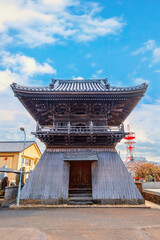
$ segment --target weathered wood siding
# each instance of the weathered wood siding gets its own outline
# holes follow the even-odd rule
[[[61,199],[59,198],[67,199],[68,197],[69,174],[69,167],[67,163],[63,161],[63,153],[59,152],[52,152],[45,150],[45,151],[35,168],[33,172],[22,189],[20,198],[23,199]]]
[[[97,152],[98,157],[98,161],[92,165],[92,195],[94,199],[142,199],[142,197],[135,184],[129,173],[117,152],[112,150],[107,150],[109,151],[105,151]]]
[[[21,199],[68,199],[69,175],[69,167],[68,163],[64,162],[64,157],[67,152],[80,154],[89,153],[93,154],[93,151],[98,157],[98,161],[92,163],[92,193],[93,199],[143,199],[125,166],[118,154],[114,148],[76,148],[68,149],[62,148],[60,149],[49,149],[45,151],[26,183],[21,192]]]

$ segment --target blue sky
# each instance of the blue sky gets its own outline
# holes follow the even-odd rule
[[[23,85],[33,85],[44,86],[50,83],[51,78],[67,78],[71,79],[82,78],[109,78],[109,84],[117,86],[134,86],[146,81],[149,85],[146,95],[125,122],[126,126],[129,122],[132,130],[136,132],[136,155],[145,157],[149,160],[160,161],[160,152],[159,148],[160,142],[160,95],[159,91],[160,83],[160,13],[159,15],[160,4],[160,0],[132,1],[127,0],[99,1],[61,0],[0,0],[0,84],[0,140],[19,140],[23,138],[19,130],[19,126],[25,126],[28,139],[34,139],[30,132],[35,130],[35,123],[27,112],[13,95],[9,86],[13,81]],[[123,142],[116,147],[121,153],[122,158],[125,159],[125,146]]]

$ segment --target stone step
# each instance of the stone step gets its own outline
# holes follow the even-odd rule
[[[92,194],[92,190],[87,188],[83,188],[81,189],[69,189],[69,194],[88,194],[86,193],[91,194]]]
[[[82,195],[84,196],[78,196],[80,195],[76,196],[75,195],[71,197],[69,197],[68,202],[69,205],[92,205],[93,204],[92,200],[92,196],[90,195],[91,196],[86,196]]]
[[[92,197],[92,194],[88,193],[81,193],[79,194],[75,193],[77,194],[73,193],[68,195],[70,196],[68,197]]]
[[[68,204],[69,205],[93,205],[93,202],[89,200],[85,199],[84,200],[78,199],[74,200],[76,199],[69,199]]]
[[[90,197],[81,197],[77,196],[79,197],[76,196],[74,197],[70,197],[69,200],[74,201],[85,201],[92,200],[92,197],[88,196]]]
[[[91,188],[69,188],[69,191],[76,190],[74,191],[87,190],[91,190]]]

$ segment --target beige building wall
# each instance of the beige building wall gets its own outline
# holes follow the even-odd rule
[[[33,170],[41,156],[42,155],[36,143],[33,144],[24,150],[24,162],[23,167],[25,167],[25,171],[28,172],[30,172],[30,170]],[[1,168],[5,165],[9,168],[17,170],[20,170],[21,166],[23,151],[22,151],[18,153],[0,153],[0,168]],[[12,173],[7,173],[8,178],[9,176],[10,181],[14,181],[15,183],[16,178],[16,174]]]
[[[2,166],[7,166],[7,168],[16,169],[17,169],[17,165],[18,161],[19,153],[0,153],[0,168],[4,167]],[[15,180],[15,174],[13,173],[7,173],[7,177],[8,176],[10,180]]]
[[[33,170],[38,161],[41,156],[41,152],[39,150],[39,148],[38,148],[36,143],[34,143],[34,144],[24,150],[24,162],[23,167],[24,167],[28,170]],[[22,150],[19,154],[18,158],[19,156],[19,159],[17,169],[20,169],[21,167],[21,163],[23,152]],[[25,161],[26,163],[25,159],[31,160],[31,165],[26,164]]]

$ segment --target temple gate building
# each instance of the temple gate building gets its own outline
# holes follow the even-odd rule
[[[18,85],[14,83],[11,86],[15,94],[37,123],[36,131],[32,133],[46,145],[46,149],[31,175],[27,181],[21,192],[21,198],[22,202],[34,202],[50,204],[82,202],[84,203],[117,204],[129,203],[127,204],[140,204],[145,201],[142,197],[115,148],[116,144],[125,137],[123,122],[128,116],[143,96],[147,88],[147,84],[144,83],[138,86],[132,87],[114,87],[110,86],[107,79],[89,80],[57,80],[53,79],[51,83],[48,87],[27,87]]]

